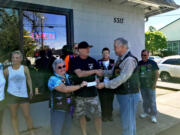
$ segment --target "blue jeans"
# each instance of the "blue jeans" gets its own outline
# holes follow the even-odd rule
[[[156,91],[151,89],[141,89],[141,92],[143,100],[143,106],[144,112],[152,116],[156,116],[157,114],[156,99]]]
[[[138,93],[134,94],[130,94],[122,95],[118,94],[117,97],[119,103],[120,109],[120,115],[122,126],[122,135],[136,135],[136,116],[137,106],[140,98],[140,94]]]
[[[50,114],[51,116],[51,125],[52,135],[68,135],[70,134],[70,130],[72,125],[72,115],[71,117],[70,113],[64,111],[58,110],[51,110]]]

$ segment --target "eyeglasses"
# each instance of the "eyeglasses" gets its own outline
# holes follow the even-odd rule
[[[65,65],[61,66],[58,66],[58,69],[62,69],[66,67]]]
[[[73,48],[76,50],[79,48],[77,47]]]

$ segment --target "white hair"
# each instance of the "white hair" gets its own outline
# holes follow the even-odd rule
[[[64,60],[60,58],[61,59],[57,59],[53,62],[52,67],[54,72],[55,70],[57,65],[63,63],[65,64],[65,61]]]
[[[117,44],[118,45],[120,46],[123,45],[128,49],[129,48],[128,41],[125,39],[121,37],[118,38],[114,40]]]

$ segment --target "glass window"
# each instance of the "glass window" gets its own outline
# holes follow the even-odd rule
[[[178,58],[177,61],[177,65],[180,65],[180,58]]]
[[[63,46],[67,44],[66,24],[66,16],[64,15],[60,15],[45,13],[33,12],[29,11],[25,11],[23,12],[24,22],[24,27],[25,31],[24,36],[26,38],[30,37],[36,44],[36,47],[39,49],[46,49],[48,48],[57,50],[62,48]],[[55,20],[57,21],[54,21]]]
[[[163,64],[165,64],[176,65],[177,63],[177,59],[169,59],[163,62]]]
[[[154,57],[149,56],[150,61],[151,60],[154,60]]]
[[[178,46],[178,42],[173,42],[172,45],[172,51],[176,54],[178,54],[179,47]]]
[[[48,95],[49,90],[47,86],[48,80],[51,75],[52,71],[52,64],[56,57],[60,57],[61,53],[61,48],[65,45],[67,44],[66,23],[66,17],[65,15],[61,15],[45,13],[35,12],[29,11],[25,11],[23,12],[24,34],[24,44],[25,54],[31,66],[30,67],[31,74],[33,82],[33,90],[40,95]]]
[[[168,51],[172,51],[172,44],[173,43],[169,42],[168,41],[167,46]]]
[[[9,57],[11,52],[14,50],[18,50],[20,45],[19,22],[19,20],[18,11],[14,9],[2,8],[0,8],[0,49],[0,63],[1,63],[9,61]]]
[[[17,50],[21,50],[24,56],[24,60],[22,64],[23,64],[29,67],[30,73],[32,80],[33,89],[34,95],[32,102],[47,100],[49,97],[49,90],[47,86],[49,77],[53,74],[52,68],[52,64],[55,59],[62,57],[63,47],[65,44],[67,48],[63,51],[69,52],[71,49],[71,45],[73,41],[72,26],[72,11],[67,9],[67,10],[63,9],[55,8],[57,9],[50,8],[42,11],[34,7],[31,12],[31,8],[27,8],[28,10],[21,6],[21,10],[16,7],[18,9],[6,8],[0,8],[0,55],[1,53],[0,59],[0,63],[8,63],[5,68],[11,64],[10,59],[10,55],[13,51]],[[37,11],[33,10],[37,9]]]

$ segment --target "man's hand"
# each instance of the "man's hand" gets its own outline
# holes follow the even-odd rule
[[[87,86],[88,83],[85,81],[83,81],[80,85],[81,88]]]
[[[99,76],[103,76],[104,72],[103,74],[103,70],[99,69],[97,70],[95,70],[95,74]]]
[[[101,89],[103,89],[105,87],[104,83],[100,83],[98,84],[97,84],[96,88]]]

